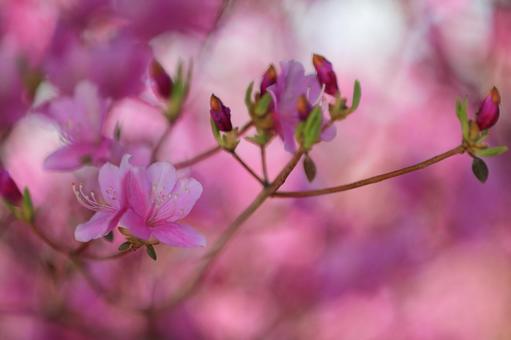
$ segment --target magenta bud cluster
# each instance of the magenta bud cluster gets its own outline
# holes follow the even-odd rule
[[[339,92],[336,75],[333,69],[332,63],[324,57],[315,53],[313,56],[313,64],[315,69],[317,73],[317,78],[320,84],[325,87],[325,93],[330,94],[328,95],[336,96]]]

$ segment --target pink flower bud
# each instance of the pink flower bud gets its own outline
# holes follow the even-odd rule
[[[268,87],[276,83],[277,79],[277,73],[275,67],[271,64],[268,69],[265,72],[262,79],[260,86],[260,92],[262,96],[266,91]]]
[[[231,121],[230,108],[225,106],[219,98],[212,94],[210,100],[210,111],[211,117],[217,127],[221,131],[228,132],[232,130],[232,125]]]
[[[303,121],[307,120],[308,117],[312,109],[312,107],[307,98],[305,95],[302,95],[298,97],[297,104],[297,109],[300,120]]]
[[[499,117],[500,111],[499,105],[501,100],[499,92],[497,88],[493,87],[490,92],[487,96],[482,102],[478,112],[476,114],[476,121],[478,126],[480,130],[484,130],[488,129],[494,125],[497,121]]]
[[[4,169],[0,167],[0,196],[6,201],[11,204],[16,205],[22,200],[22,195],[18,187],[11,177],[9,173]]]
[[[162,98],[167,99],[170,97],[173,85],[171,77],[169,76],[161,65],[161,64],[154,60],[150,64],[149,74],[151,79],[151,83],[154,92]]]
[[[320,84],[325,86],[325,92],[330,95],[334,96],[338,94],[339,92],[336,75],[333,69],[331,62],[322,56],[314,53],[313,57],[313,61],[314,67],[317,73],[317,78]]]

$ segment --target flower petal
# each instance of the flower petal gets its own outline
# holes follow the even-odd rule
[[[169,163],[165,162],[156,162],[149,167],[147,172],[151,183],[152,188],[153,199],[159,200],[167,198],[174,188],[177,179],[176,175],[176,171],[174,167]]]
[[[105,235],[114,228],[115,228],[116,224],[112,223],[117,216],[113,213],[101,211],[95,214],[88,222],[78,225],[76,229],[74,235],[76,240],[82,242],[87,242],[93,239],[100,238]]]
[[[59,149],[51,154],[45,159],[44,164],[44,168],[48,170],[65,171],[69,171],[77,169],[81,167],[85,163],[91,159],[91,154],[93,154],[95,147],[89,144],[83,143],[77,143],[75,144],[67,145]]]
[[[100,168],[98,179],[102,195],[104,200],[111,206],[116,208],[120,208],[121,203],[122,199],[122,186],[121,188],[122,179],[121,170],[116,166],[110,163],[106,163]]]
[[[187,216],[201,195],[203,189],[201,184],[196,180],[192,178],[181,178],[176,183],[170,199],[161,207],[157,213],[156,218],[158,220],[175,222]]]
[[[150,199],[151,188],[147,173],[145,169],[135,168],[131,168],[127,173],[123,181],[123,187],[126,192],[128,202],[133,211],[144,218],[148,217],[147,214],[149,214],[152,206]]]
[[[127,228],[135,237],[145,240],[149,239],[151,235],[151,229],[146,224],[144,220],[136,213],[130,209],[123,216],[120,223],[123,227]]]
[[[203,235],[202,235],[188,225],[179,224],[175,223],[167,223],[159,226],[152,229],[153,236],[161,242],[168,245],[178,247],[196,247],[200,246],[202,247],[206,245],[206,240]]]

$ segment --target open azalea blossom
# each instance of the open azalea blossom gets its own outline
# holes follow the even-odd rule
[[[177,176],[175,168],[169,163],[163,162],[156,162],[146,168],[132,165],[129,161],[130,156],[125,154],[119,168],[109,163],[103,165],[99,173],[99,183],[103,200],[98,200],[94,193],[85,193],[82,186],[74,186],[75,193],[79,201],[86,207],[97,212],[89,221],[78,226],[75,232],[75,239],[84,242],[104,236],[119,224],[128,229],[131,234],[139,239],[146,240],[155,239],[170,246],[184,247],[205,246],[205,238],[187,225],[178,222],[189,214],[202,192],[202,185],[193,178]]]
[[[77,85],[73,98],[67,97],[58,98],[50,104],[49,111],[49,115],[59,125],[62,136],[66,143],[66,145],[49,155],[45,160],[44,165],[46,169],[53,170],[67,171],[76,169],[87,163],[96,165],[100,165],[111,159],[115,144],[113,140],[104,136],[103,132],[105,117],[107,110],[107,103],[100,99],[97,88],[92,84],[88,82],[82,82]]]
[[[301,63],[293,60],[280,63],[281,71],[277,76],[276,83],[266,88],[272,95],[274,103],[274,109],[272,116],[275,125],[274,127],[279,137],[283,140],[286,151],[293,153],[296,149],[295,134],[296,126],[301,122],[298,106],[300,96],[305,95],[307,100],[311,103],[319,103],[321,95],[321,90],[315,75],[306,75],[304,67]],[[335,137],[335,128],[326,129],[321,139],[328,141]]]

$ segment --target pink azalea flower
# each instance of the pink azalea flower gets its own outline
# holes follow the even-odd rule
[[[82,242],[87,242],[93,239],[101,238],[112,230],[118,225],[121,218],[126,212],[128,208],[128,202],[126,186],[131,165],[129,163],[129,156],[124,156],[120,168],[108,162],[102,166],[99,172],[98,180],[101,193],[102,199],[97,199],[95,192],[85,193],[82,185],[73,185],[73,189],[79,202],[85,207],[96,212],[88,222],[78,225],[75,231],[75,240]]]
[[[205,238],[189,226],[178,221],[187,216],[202,193],[202,185],[193,178],[177,176],[175,168],[171,164],[164,162],[155,162],[147,168],[133,168],[127,182],[128,190],[129,209],[123,216],[120,224],[125,227],[135,236],[144,240],[154,238],[167,245],[179,247],[187,247],[204,246],[206,242]]]
[[[44,163],[45,169],[65,171],[77,169],[86,163],[91,163],[95,165],[100,165],[111,159],[113,151],[116,145],[114,141],[103,136],[103,127],[107,108],[107,104],[100,99],[96,88],[93,84],[86,82],[79,83],[75,90],[75,94],[73,98],[67,97],[57,99],[50,104],[49,113],[50,117],[56,121],[60,128],[63,138],[67,144],[47,157]]]
[[[307,100],[311,103],[317,103],[320,97],[320,88],[315,74],[305,75],[305,70],[302,64],[296,61],[280,62],[281,70],[277,77],[276,83],[266,88],[272,95],[274,103],[274,112],[272,114],[275,126],[274,127],[277,133],[283,141],[286,151],[291,152],[295,152],[296,148],[295,135],[296,128],[300,121],[300,115],[298,109],[298,105],[300,96],[305,95]],[[329,129],[322,136],[322,140],[331,140],[335,135],[335,130]]]
[[[88,194],[84,192],[82,185],[73,187],[77,198],[87,208],[96,211],[95,215],[87,222],[78,226],[75,232],[75,239],[84,242],[104,236],[118,225],[127,228],[133,236],[143,240],[154,238],[168,245],[182,247],[204,246],[206,242],[204,237],[189,226],[178,222],[189,214],[202,192],[202,185],[193,178],[177,176],[175,168],[171,164],[164,162],[154,163],[146,168],[132,165],[129,160],[131,156],[125,155],[122,160],[119,168],[109,163],[102,166],[99,173],[99,183],[102,199],[98,200],[93,192]]]

